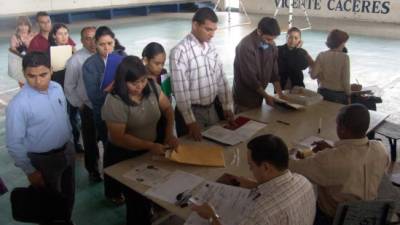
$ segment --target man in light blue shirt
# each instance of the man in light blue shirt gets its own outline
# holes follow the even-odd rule
[[[32,52],[24,56],[22,64],[25,77],[27,82],[16,96],[12,99],[7,108],[6,113],[6,141],[8,152],[15,161],[15,165],[23,170],[27,176],[31,185],[36,188],[49,188],[59,192],[67,199],[70,207],[68,213],[69,217],[65,220],[69,223],[73,205],[75,188],[74,181],[74,150],[70,143],[71,135],[71,128],[67,111],[67,103],[62,89],[60,85],[50,80],[52,73],[50,66],[50,59],[46,53],[36,52]]]
[[[100,175],[98,162],[99,160],[99,149],[97,143],[96,127],[95,126],[92,111],[93,107],[87,95],[82,73],[82,66],[87,59],[96,52],[96,45],[94,39],[96,28],[91,26],[92,27],[84,27],[81,31],[81,40],[83,48],[77,51],[68,61],[66,65],[66,69],[64,85],[64,89],[66,97],[71,105],[76,109],[79,109],[79,113],[81,120],[81,129],[84,148],[85,166],[89,174],[90,181],[95,182],[103,181]]]

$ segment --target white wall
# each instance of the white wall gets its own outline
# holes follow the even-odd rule
[[[342,18],[378,22],[400,23],[400,0],[304,0],[301,2],[305,2],[307,12],[310,16],[334,18]],[[272,14],[274,13],[276,5],[279,4],[279,0],[243,0],[246,10],[251,13],[257,13],[264,14],[262,13]],[[295,6],[299,6],[299,0],[293,0],[294,6],[295,8],[294,15],[304,16],[302,9]],[[287,1],[286,6],[279,11],[279,15],[284,15],[288,13],[287,5],[289,4],[289,0],[281,0],[285,2]]]
[[[194,2],[194,0],[187,0],[189,1],[181,0],[0,0],[0,16],[12,16],[20,14],[34,14],[38,11],[63,11],[83,9],[91,9],[102,8],[117,7],[133,5],[165,4],[167,3],[184,2]]]

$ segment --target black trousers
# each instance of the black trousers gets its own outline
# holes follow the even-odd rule
[[[55,153],[46,154],[46,155],[34,153],[28,153],[28,156],[32,164],[36,169],[42,173],[43,178],[45,182],[46,187],[54,190],[60,193],[67,199],[68,203],[68,210],[67,214],[70,219],[71,217],[74,203],[75,189],[75,177],[74,173],[75,163],[75,152],[72,143],[67,143],[65,150]]]
[[[105,195],[108,197],[117,197],[123,194],[126,200],[126,209],[127,225],[150,225],[151,221],[152,213],[151,215],[152,202],[140,194],[129,188],[125,186],[119,182],[105,174],[104,179]],[[108,141],[104,154],[104,168],[115,164],[122,161],[132,158],[137,157],[147,152],[145,151],[134,151],[122,148],[113,144]]]
[[[84,153],[85,159],[84,157],[85,167],[90,174],[99,174],[99,167],[98,163],[99,159],[99,152],[97,135],[96,128],[94,122],[93,116],[92,109],[85,105],[80,109],[81,125],[81,129],[84,149],[85,149]]]
[[[80,108],[72,106],[67,100],[67,108],[69,116],[70,122],[72,128],[73,140],[75,148],[77,148],[78,143],[79,145],[80,133],[80,122],[79,109]]]

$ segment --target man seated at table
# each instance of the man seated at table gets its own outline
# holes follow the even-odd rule
[[[316,142],[316,146],[313,150],[317,153],[308,158],[300,160],[291,159],[289,163],[290,170],[304,175],[318,186],[317,214],[315,224],[332,224],[336,209],[339,203],[356,200],[370,200],[376,198],[378,189],[381,179],[389,165],[389,158],[382,143],[375,140],[368,140],[366,136],[370,121],[370,116],[366,107],[360,104],[354,104],[343,107],[339,112],[336,119],[337,126],[336,128],[337,136],[341,139],[331,146],[325,142]]]
[[[284,225],[311,225],[314,221],[316,206],[316,199],[312,185],[306,178],[299,174],[291,173],[288,169],[288,150],[286,145],[280,138],[273,135],[262,135],[251,140],[247,146],[248,150],[247,155],[249,167],[256,181],[252,181],[248,179],[240,177],[232,176],[241,187],[254,189],[250,197],[253,198],[252,204],[248,206],[242,217],[240,224],[245,225],[277,224]],[[211,225],[218,225],[222,224],[218,212],[208,202],[201,205],[192,205],[192,210],[196,212],[203,218],[209,220]]]

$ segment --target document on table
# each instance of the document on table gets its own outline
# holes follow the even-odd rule
[[[250,197],[251,190],[218,183],[214,182],[204,182],[201,186],[196,192],[192,198],[194,198],[200,203],[208,202],[213,206],[221,217],[222,224],[236,225],[240,223],[240,219],[244,211],[248,210],[250,204],[252,200]],[[192,212],[188,219],[186,220],[185,225],[207,225],[209,224],[208,220],[201,218],[196,212]]]
[[[315,142],[322,141],[328,142],[327,143],[332,146],[334,145],[334,142],[329,140],[324,139],[320,137],[315,136],[311,136],[304,139],[297,143],[297,145],[301,147],[308,148],[312,149],[314,147],[313,143]]]
[[[189,173],[177,170],[170,175],[166,181],[155,186],[146,191],[144,194],[173,204],[178,200],[176,198],[178,194],[188,191],[190,191],[203,182],[204,182],[204,178]]]
[[[176,162],[194,165],[204,166],[208,166],[225,167],[224,153],[224,149],[220,146],[214,145],[198,142],[194,143],[188,144],[183,143],[179,145],[177,151],[167,151],[166,158]]]
[[[155,186],[165,181],[171,173],[171,172],[168,171],[150,164],[142,164],[138,166],[125,173],[123,176],[124,177],[151,187]]]
[[[65,69],[66,61],[67,63],[68,59],[72,56],[72,46],[70,45],[63,45],[59,46],[51,46],[50,49],[51,65],[53,72],[61,71],[61,70]]]
[[[22,58],[19,56],[11,52],[8,52],[8,75],[12,78],[18,81],[24,81],[25,83],[25,78],[23,73],[22,64]]]
[[[238,128],[234,130],[231,130],[223,127],[219,125],[215,125],[211,127],[202,133],[203,136],[221,143],[229,145],[235,145],[241,142],[248,140],[260,130],[264,128],[267,125],[262,123],[251,120]]]
[[[288,109],[297,110],[305,108],[305,106],[298,104],[287,101],[278,97],[272,96],[273,99],[275,104],[284,108]]]

